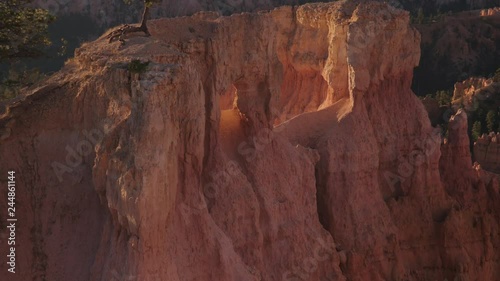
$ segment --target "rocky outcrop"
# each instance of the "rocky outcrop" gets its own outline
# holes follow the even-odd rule
[[[13,168],[18,174],[19,230],[19,271],[11,280],[322,280],[494,280],[499,274],[499,197],[497,181],[485,182],[474,169],[463,148],[466,139],[460,131],[451,134],[448,146],[441,151],[441,133],[432,127],[422,104],[410,89],[412,72],[419,59],[419,33],[409,26],[409,14],[384,4],[350,1],[279,8],[273,11],[220,17],[214,13],[199,13],[191,17],[150,21],[151,37],[130,36],[123,47],[117,42],[109,45],[105,37],[81,47],[63,70],[18,100],[9,104],[0,120],[2,135],[0,154],[0,175]],[[460,189],[471,195],[454,194],[450,179],[470,176]]]
[[[498,142],[500,139],[500,133],[490,133],[479,138],[474,144],[474,156],[476,161],[480,164],[482,168],[488,171],[495,173],[500,174],[500,145]]]
[[[474,112],[483,106],[484,102],[491,103],[487,106],[493,107],[495,106],[494,102],[490,102],[498,99],[497,93],[500,93],[500,83],[496,82],[491,78],[489,79],[478,77],[472,77],[455,84],[452,100],[452,104],[455,109],[463,108],[470,113]]]
[[[489,111],[496,112],[500,104],[500,83],[494,78],[479,78],[473,77],[462,82],[456,83],[452,100],[452,105],[455,109],[462,108],[466,111],[470,121],[474,122],[478,121],[482,123],[483,132],[487,131],[487,122],[484,121],[486,115]],[[474,143],[473,150],[473,154],[474,160],[480,164],[481,168],[494,173],[500,173],[500,155],[498,154],[497,137],[495,133],[485,134]],[[496,131],[497,127],[492,129]]]
[[[498,272],[489,275],[487,268],[499,260],[498,247],[498,219],[499,210],[498,203],[499,198],[498,177],[482,170],[476,163],[471,171],[471,158],[467,133],[467,116],[463,110],[459,110],[450,120],[448,130],[448,137],[442,146],[442,155],[440,161],[441,180],[446,191],[454,200],[452,206],[444,211],[440,220],[442,224],[439,230],[440,243],[444,243],[441,253],[441,261],[448,266],[458,261],[458,272],[454,277],[459,280],[475,279],[482,280],[497,279]],[[470,265],[474,257],[480,257],[480,263],[486,264],[478,267]]]
[[[500,13],[500,7],[495,7],[493,8],[481,10],[481,16],[492,16],[499,15]]]

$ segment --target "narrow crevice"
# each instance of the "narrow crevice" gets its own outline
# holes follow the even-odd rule
[[[329,232],[329,218],[327,208],[327,202],[325,202],[325,187],[324,178],[322,170],[322,163],[321,159],[316,163],[315,168],[315,174],[316,192],[316,196],[317,212],[319,221],[322,226],[325,230]]]

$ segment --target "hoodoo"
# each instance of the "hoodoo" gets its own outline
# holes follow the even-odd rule
[[[443,145],[440,131],[432,127],[421,101],[410,91],[413,69],[420,59],[420,34],[409,25],[409,13],[379,2],[350,1],[281,7],[268,12],[246,13],[223,17],[215,13],[201,12],[189,17],[148,21],[150,37],[129,36],[124,47],[119,42],[107,43],[106,34],[97,40],[83,45],[61,71],[8,105],[0,118],[0,175],[16,168],[18,209],[17,272],[8,280],[135,280],[139,281],[352,280],[497,280],[500,275],[500,197],[497,180],[488,173],[472,167],[467,142],[467,119],[459,113],[450,120],[449,137]],[[1,242],[0,253],[7,253],[6,243]],[[7,272],[7,265],[0,262],[0,271]],[[7,194],[6,185],[1,184],[0,193]],[[6,222],[5,212],[0,212],[0,221]],[[7,197],[0,196],[2,207]]]

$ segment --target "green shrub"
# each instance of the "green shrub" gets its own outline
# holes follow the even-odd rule
[[[138,74],[142,73],[146,71],[148,66],[150,62],[149,61],[145,62],[141,62],[140,60],[135,59],[130,62],[128,66],[128,70],[132,73],[138,73]]]
[[[473,141],[477,141],[477,140],[482,134],[482,126],[480,121],[475,121],[472,128],[472,135]]]
[[[4,78],[0,78],[0,101],[10,100],[20,94],[22,88],[28,87],[43,80],[47,78],[47,76],[41,73],[38,69],[22,67],[17,69],[12,67]]]
[[[488,132],[492,132],[496,129],[497,125],[497,114],[494,110],[490,110],[486,116],[486,121]]]

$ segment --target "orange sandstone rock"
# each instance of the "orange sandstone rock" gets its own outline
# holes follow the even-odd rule
[[[338,2],[279,8],[269,12],[221,17],[213,13],[200,13],[195,16],[151,21],[149,38],[130,36],[124,46],[107,43],[105,36],[81,47],[63,70],[6,107],[0,121],[3,134],[0,149],[1,162],[0,175],[13,168],[18,171],[19,221],[19,272],[10,280],[208,280],[494,280],[499,274],[498,184],[470,164],[462,115],[454,117],[457,133],[450,133],[449,146],[441,145],[441,134],[432,127],[423,106],[410,89],[413,68],[419,61],[419,34],[409,26],[409,14],[382,3]],[[134,59],[151,62],[142,73],[130,73],[127,65]],[[452,179],[467,180],[455,192]]]

